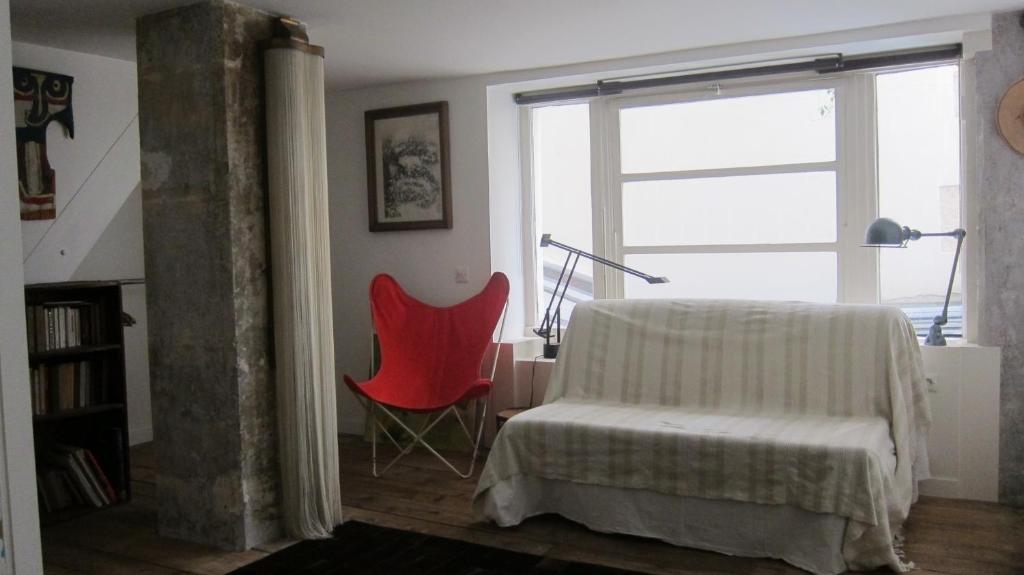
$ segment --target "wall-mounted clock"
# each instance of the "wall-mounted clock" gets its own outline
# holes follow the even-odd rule
[[[999,104],[997,114],[997,129],[1011,147],[1019,153],[1024,154],[1024,79],[1020,79],[1010,86],[1003,95]]]

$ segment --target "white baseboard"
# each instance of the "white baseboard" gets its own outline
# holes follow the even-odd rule
[[[977,501],[998,502],[998,492],[960,479],[947,477],[935,477],[920,482],[919,489],[921,494],[927,496],[970,500]]]
[[[130,446],[138,445],[138,444],[150,442],[153,440],[153,430],[151,426],[144,427],[129,428],[129,442]]]
[[[922,495],[947,498],[961,498],[961,488],[959,480],[954,478],[931,478],[920,482],[919,489]]]

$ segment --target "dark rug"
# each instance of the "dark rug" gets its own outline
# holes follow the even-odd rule
[[[249,565],[234,571],[231,575],[266,575],[271,574],[326,575],[334,574],[357,575],[367,574],[494,575],[518,574],[559,575],[636,575],[632,572],[582,563],[566,562],[455,540],[350,521],[336,527],[333,539],[302,541]]]

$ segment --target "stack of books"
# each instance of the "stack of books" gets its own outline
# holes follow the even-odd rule
[[[86,505],[98,508],[113,504],[118,501],[118,496],[107,476],[90,450],[61,444],[55,444],[41,456],[41,465],[37,475],[37,484],[41,505],[45,511],[51,512],[75,505]]]
[[[85,407],[102,402],[103,391],[100,384],[105,380],[100,372],[102,365],[89,361],[80,361],[55,364],[44,364],[33,366],[30,373],[33,413],[38,415]]]
[[[26,306],[26,318],[28,334],[28,345],[30,353],[101,343],[102,335],[98,332],[101,322],[97,316],[99,311],[98,304],[84,301],[63,301]]]

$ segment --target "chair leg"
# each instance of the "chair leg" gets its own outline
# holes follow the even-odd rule
[[[486,420],[487,409],[489,402],[489,397],[482,399],[482,409],[476,410],[479,415],[475,440],[473,434],[463,420],[457,410],[453,412],[463,430],[473,447],[469,469],[464,473],[454,470],[460,477],[465,478],[472,476],[474,470],[478,452],[482,437],[482,433]]]
[[[382,476],[391,466],[398,459],[393,460],[383,471],[377,472],[377,437],[378,427],[391,442],[401,451],[409,452],[404,450],[400,444],[391,434],[385,426],[378,421],[375,410],[378,404],[374,401],[370,399],[361,399],[357,398],[367,414],[368,419],[371,425],[371,472],[373,477],[377,478]],[[379,406],[382,410],[386,411],[383,406]],[[388,411],[388,415],[394,416]],[[428,420],[425,424],[429,422],[429,416]]]
[[[440,417],[431,422],[430,415],[428,415],[419,433],[416,433],[406,426],[392,414],[382,407],[381,409],[390,415],[408,433],[414,438],[404,448],[382,425],[381,427],[385,434],[400,451],[384,469],[380,473],[381,477],[386,472],[403,457],[407,455],[413,451],[417,444],[422,444],[429,448],[426,443],[421,440],[423,436],[428,431],[433,428],[434,425],[440,421]]]
[[[490,398],[484,398],[483,412],[477,426],[475,439],[454,406],[449,407],[440,413],[438,417],[432,421],[428,418],[418,433],[414,431],[389,410],[383,406],[378,406],[375,402],[371,402],[370,415],[372,419],[372,472],[374,477],[381,477],[396,463],[403,457],[412,451],[417,445],[421,445],[461,478],[466,479],[472,476],[482,437],[482,433],[486,418],[487,406]],[[464,472],[457,468],[426,441],[425,437],[449,412],[455,415],[468,439],[473,445],[473,450],[468,470]],[[378,473],[376,457],[376,435],[378,426],[401,451]],[[403,448],[399,443],[376,418],[375,409],[377,407],[409,435],[413,439]]]
[[[482,434],[484,426],[487,420],[487,414],[489,402],[489,396],[483,399],[483,405],[477,428],[477,436],[475,441],[469,470],[466,477],[472,476],[477,458],[479,448],[482,438]]]
[[[391,433],[376,417],[374,408],[377,406],[376,402],[370,402],[369,415],[371,418],[371,459],[372,463],[371,470],[373,477],[377,478],[381,477],[402,457],[408,454],[415,446],[415,441],[404,447],[399,443]],[[384,469],[378,472],[377,467],[377,439],[378,427],[388,439],[400,452]],[[380,406],[381,410],[391,417],[411,435],[415,438],[418,435],[409,430],[400,420],[384,407]],[[429,422],[429,415],[427,420],[424,424],[424,428]]]
[[[383,476],[387,471],[403,457],[411,452],[417,444],[422,444],[427,448],[433,452],[429,445],[422,441],[423,436],[433,428],[436,424],[440,422],[443,416],[437,418],[432,421],[428,418],[424,425],[418,433],[414,431],[400,419],[389,410],[382,405],[378,405],[379,409],[387,415],[412,438],[410,442],[403,447],[391,434],[383,424],[378,421],[375,422],[394,445],[400,450],[399,454],[394,457],[375,477]]]
[[[370,402],[368,410],[371,424],[371,471],[374,478],[378,477],[377,470],[377,421],[374,406],[374,402]]]

